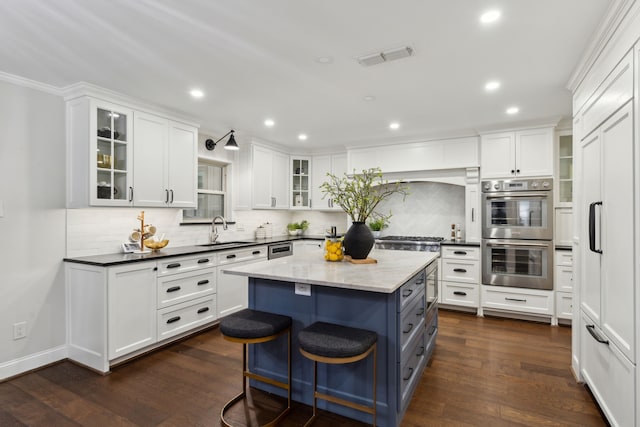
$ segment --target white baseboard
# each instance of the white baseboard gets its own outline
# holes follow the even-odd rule
[[[67,358],[67,352],[65,344],[57,347],[16,359],[0,364],[0,381],[19,375],[24,373]]]

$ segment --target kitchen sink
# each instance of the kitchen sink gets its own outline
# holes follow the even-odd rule
[[[217,247],[232,246],[245,245],[253,243],[254,242],[238,241],[228,241],[224,242],[218,242],[203,244],[198,245],[196,246],[205,247]]]

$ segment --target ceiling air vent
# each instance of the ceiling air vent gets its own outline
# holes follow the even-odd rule
[[[357,58],[358,62],[363,66],[370,66],[411,56],[414,52],[412,48],[408,46],[399,48],[391,49],[381,52],[373,54],[362,56]]]

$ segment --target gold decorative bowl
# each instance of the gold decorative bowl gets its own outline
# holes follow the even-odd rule
[[[169,240],[156,241],[156,240],[151,239],[147,239],[143,241],[144,245],[144,246],[155,251],[159,250],[165,247],[169,242]]]

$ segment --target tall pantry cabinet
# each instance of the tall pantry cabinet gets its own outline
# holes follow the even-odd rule
[[[640,396],[637,383],[638,307],[638,255],[638,236],[640,192],[639,185],[640,162],[637,129],[638,124],[637,93],[634,98],[634,54],[639,53],[637,48],[629,51],[599,85],[593,85],[593,79],[587,79],[574,95],[574,122],[579,128],[575,130],[574,146],[577,152],[577,201],[574,205],[575,224],[578,224],[578,243],[573,251],[579,257],[577,274],[579,311],[574,327],[574,344],[579,343],[573,350],[579,364],[579,375],[589,387],[612,426],[636,426],[639,420],[636,410]],[[638,73],[636,57],[635,78],[637,86]],[[592,93],[585,95],[590,84]],[[586,100],[581,106],[577,101]]]

